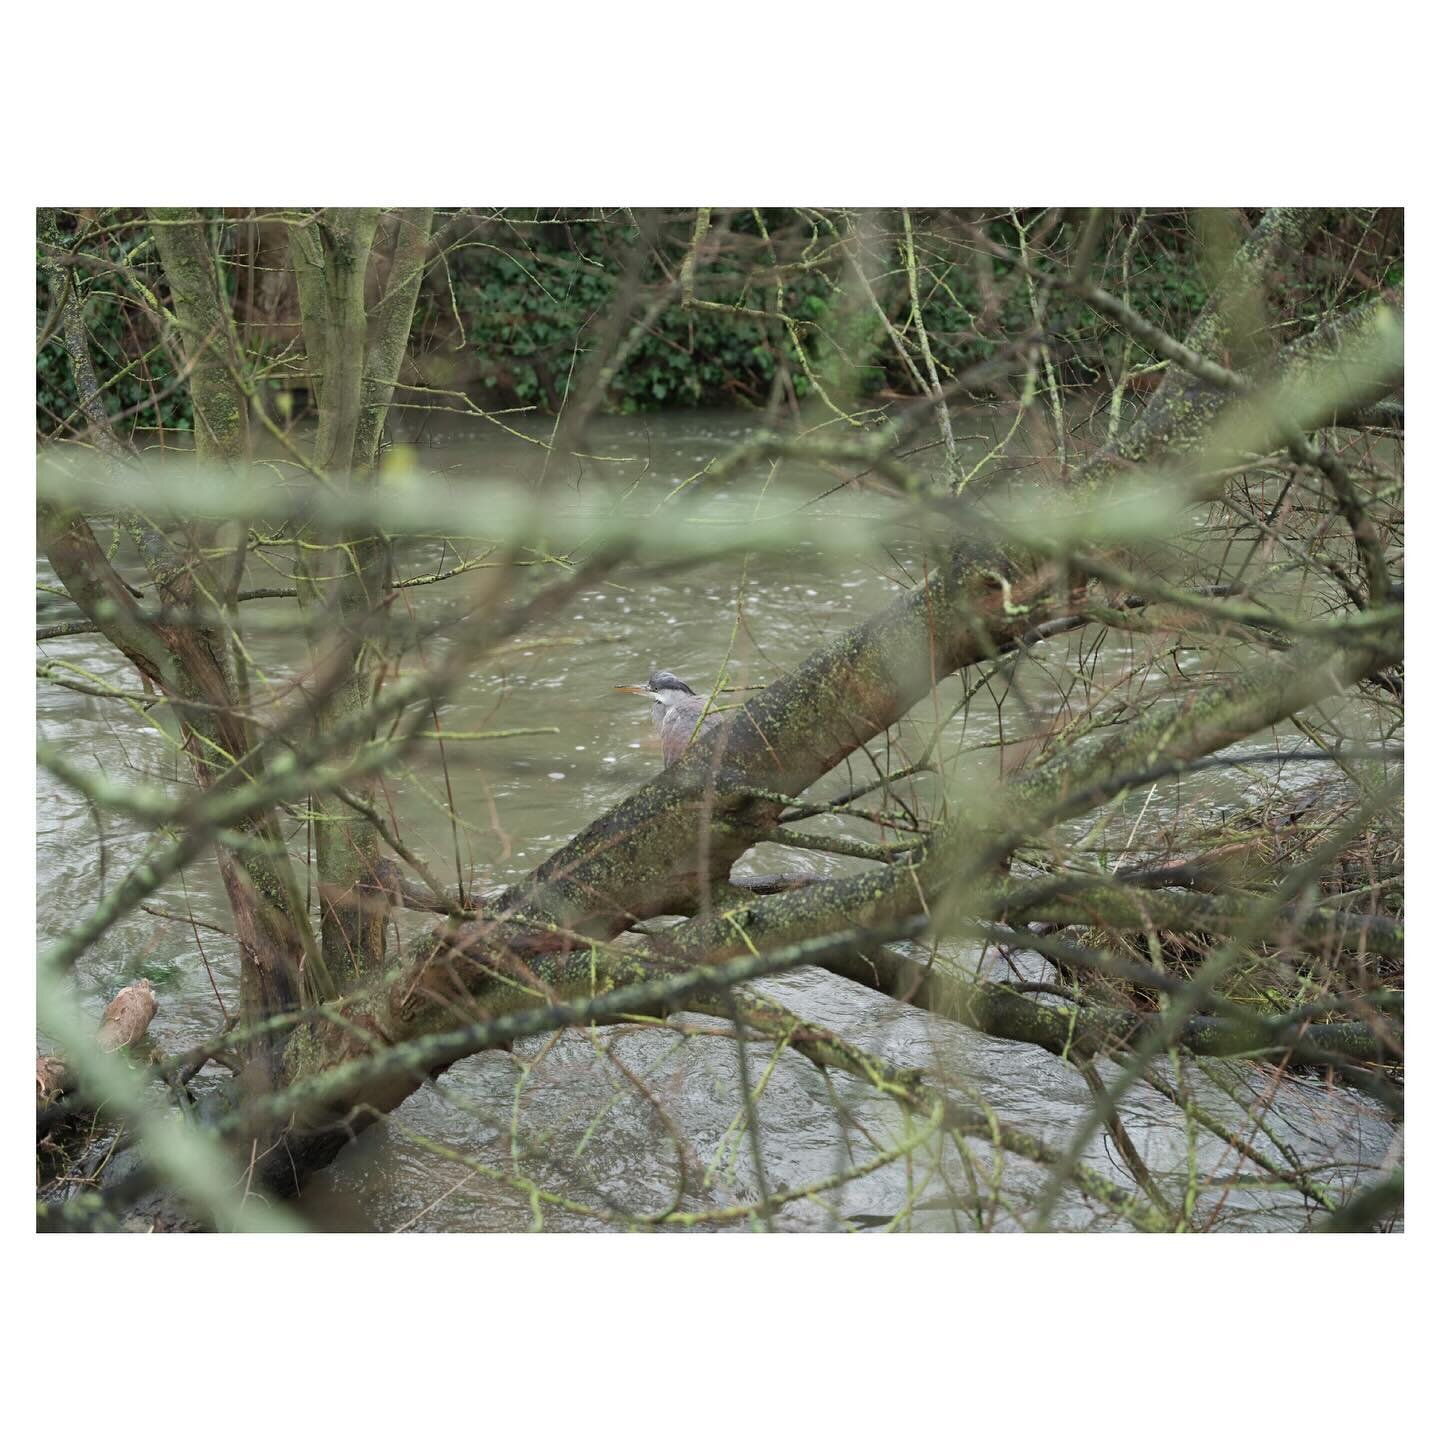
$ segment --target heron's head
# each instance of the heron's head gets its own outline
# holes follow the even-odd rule
[[[666,706],[674,704],[683,696],[692,696],[696,693],[684,682],[667,670],[658,670],[651,675],[645,684],[615,686],[617,692],[637,695]]]

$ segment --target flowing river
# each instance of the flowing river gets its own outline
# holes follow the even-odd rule
[[[303,1213],[315,1228],[480,1230],[616,1228],[669,1212],[704,1228],[751,1225],[763,1192],[808,1191],[772,1217],[776,1228],[1014,1229],[1046,1181],[1044,1170],[982,1144],[941,1146],[869,1088],[753,1037],[741,1049],[723,1020],[690,1015],[668,1025],[573,1032],[466,1059],[352,1146],[308,1188]],[[402,834],[446,881],[482,893],[516,879],[660,767],[646,704],[611,689],[667,667],[704,691],[724,669],[734,687],[762,685],[917,581],[904,552],[829,563],[807,546],[792,555],[738,556],[652,575],[620,570],[479,667],[438,713],[444,732],[545,731],[426,747],[385,785]],[[884,1057],[980,1094],[999,1118],[1063,1149],[1093,1104],[1075,1068],[1037,1048],[992,1039],[824,973],[805,969],[761,986],[794,1010]],[[182,1051],[215,1033],[219,997],[234,1007],[238,965],[224,893],[207,858],[114,926],[84,958],[75,976],[82,1003],[96,1014],[120,985],[147,975],[161,1002],[151,1035],[166,1052]],[[1184,1064],[1192,1102],[1269,1156],[1343,1198],[1398,1154],[1399,1133],[1384,1109],[1361,1093],[1239,1062]],[[1152,1174],[1197,1228],[1295,1230],[1315,1219],[1315,1207],[1273,1181],[1155,1089],[1139,1084],[1121,1102],[1124,1124]],[[1137,665],[1130,638],[1087,630],[1045,642],[1022,670],[1023,695],[984,694],[948,727],[946,745],[993,774],[1030,726]],[[87,911],[143,853],[142,829],[115,817],[98,818],[81,796],[37,771],[37,927],[42,948]],[[551,479],[559,504],[581,504],[622,482],[659,500],[746,434],[750,417],[708,414],[599,422],[591,439],[596,453],[632,458]],[[185,778],[172,742],[139,709],[40,682],[36,699],[39,734],[119,780]],[[1078,826],[1073,837],[1114,856],[1184,818],[1244,802],[1277,781],[1273,770],[1208,770],[1116,807],[1100,827]],[[537,448],[487,425],[452,422],[421,437],[419,460],[462,486],[533,475]],[[949,713],[974,675],[948,678],[905,727],[870,747],[877,763],[894,769],[919,754],[925,724]],[[130,692],[135,673],[96,635],[47,642],[42,653]],[[761,846],[742,863],[748,873],[849,873],[868,862],[825,852]],[[300,641],[265,629],[250,641],[256,670],[272,679],[295,668]],[[766,502],[766,466],[704,499],[719,518]],[[1058,1229],[1112,1228],[1121,1222],[1068,1187],[1050,1219]],[[814,515],[884,516],[885,498],[848,488],[814,502]],[[968,957],[995,977],[1047,978],[1038,955]],[[417,617],[442,618],[459,603],[451,582],[406,592]],[[1103,1129],[1084,1150],[1084,1162],[1118,1184],[1134,1186]],[[852,817],[823,817],[803,826],[815,834],[876,841],[876,828]],[[456,563],[439,540],[402,551],[409,576]],[[823,798],[876,773],[863,753],[815,788]],[[787,474],[816,498],[838,481],[825,470]],[[293,600],[249,604],[245,617],[294,616]],[[900,1159],[833,1184],[885,1149],[910,1147]],[[1300,761],[1284,768],[1284,784],[1306,784],[1319,770]],[[742,1100],[742,1072],[756,1092],[753,1136]],[[247,584],[285,584],[284,577],[253,564]],[[428,921],[407,913],[397,923],[406,941]],[[994,442],[990,433],[963,441],[975,460]],[[907,783],[922,801],[937,782],[925,775]],[[290,844],[304,859],[306,828],[296,821]],[[56,583],[42,558],[39,582]]]

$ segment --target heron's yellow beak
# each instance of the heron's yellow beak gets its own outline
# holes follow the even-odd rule
[[[613,687],[616,692],[630,694],[649,697],[650,693],[647,687],[638,685],[622,685]]]

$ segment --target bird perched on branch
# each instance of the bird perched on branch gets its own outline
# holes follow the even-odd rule
[[[708,710],[712,697],[695,693],[691,687],[667,670],[657,670],[644,685],[615,686],[617,692],[641,696],[651,701],[654,727],[660,739],[664,766],[668,768],[681,757],[692,740],[709,733],[723,718],[718,711]]]

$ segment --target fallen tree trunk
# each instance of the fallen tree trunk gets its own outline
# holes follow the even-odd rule
[[[284,1163],[297,1169],[328,1160],[358,1114],[389,1110],[425,1080],[423,1035],[555,1003],[585,1000],[648,977],[647,958],[693,971],[701,987],[718,985],[711,966],[734,957],[792,956],[836,932],[876,935],[918,917],[951,914],[1019,840],[1151,776],[1156,753],[1166,754],[1169,773],[1347,687],[1393,658],[1400,637],[1381,635],[1381,647],[1355,647],[1321,657],[1299,646],[1261,675],[1246,671],[1197,691],[1182,708],[1158,708],[1118,733],[1084,736],[997,793],[985,807],[977,836],[970,814],[944,824],[917,861],[773,895],[748,897],[743,905],[682,923],[664,936],[664,953],[653,958],[618,952],[540,917],[522,915],[446,926],[395,981],[342,1007],[338,1022],[322,1021],[297,1031],[287,1050],[291,1083],[277,1102],[293,1111],[297,1096],[324,1097],[289,1141]],[[926,990],[893,980],[881,988],[986,1031],[1043,1044],[1063,1054],[1093,1017],[1077,1012],[1067,1016],[1006,991],[947,987]],[[1207,1054],[1304,1044],[1303,1037],[1211,1023],[1198,1016],[1192,1033]],[[1137,1022],[1102,1020],[1082,1048],[1090,1054],[1133,1042]],[[855,966],[872,964],[854,941],[823,949],[830,967],[863,979]],[[1346,1053],[1378,1054],[1360,1028],[1334,1032]],[[389,1047],[399,1047],[390,1065],[377,1069],[368,1057]],[[468,1044],[491,1043],[487,1032],[471,1030]],[[697,768],[706,751],[674,768]],[[447,1052],[437,1065],[460,1058]]]
[[[1088,884],[1074,876],[1062,881],[1035,884],[1032,895],[1017,893],[1000,912],[1013,922],[1042,921],[1068,926],[1081,925],[1141,933],[1156,930],[1228,935],[1249,925],[1246,897],[1239,895],[1204,895],[1155,890],[1136,890],[1114,884]],[[1281,938],[1301,948],[1325,955],[1339,949],[1360,950],[1398,960],[1404,953],[1404,932],[1402,923],[1386,916],[1314,907],[1303,909],[1288,906],[1274,921]]]
[[[848,755],[895,724],[946,674],[1014,646],[1051,601],[1056,573],[1045,567],[1021,578],[1001,554],[956,544],[939,572],[909,597],[830,644],[746,704],[672,766],[588,827],[486,910],[493,914],[537,915],[586,933],[613,935],[638,920],[701,903],[709,886],[726,879],[734,862],[777,822],[783,803],[753,796],[757,790],[792,798],[828,773]]]

